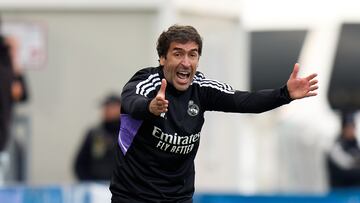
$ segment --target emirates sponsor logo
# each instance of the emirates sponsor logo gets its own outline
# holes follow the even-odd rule
[[[181,154],[186,154],[190,153],[193,149],[194,147],[194,143],[198,142],[200,138],[200,132],[186,136],[181,136],[176,133],[173,134],[165,133],[159,128],[155,126],[153,130],[152,135],[159,140],[155,148],[159,148],[161,150],[172,153]]]

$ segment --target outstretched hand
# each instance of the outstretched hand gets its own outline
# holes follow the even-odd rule
[[[162,79],[160,89],[155,98],[153,99],[152,100],[149,105],[149,111],[155,115],[158,116],[162,113],[164,113],[168,111],[168,104],[169,104],[168,100],[165,99],[165,93],[167,84],[166,79]]]
[[[287,86],[289,94],[292,99],[299,99],[307,97],[316,96],[317,92],[314,91],[318,89],[318,84],[317,86],[318,81],[315,79],[317,75],[318,74],[314,73],[308,76],[303,78],[299,78],[297,77],[299,70],[299,65],[300,64],[296,63],[288,81],[287,82]]]

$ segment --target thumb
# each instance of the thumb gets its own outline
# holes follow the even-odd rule
[[[296,63],[294,66],[293,72],[292,72],[290,77],[296,79],[299,71],[299,65],[300,67],[299,63]]]
[[[161,84],[160,90],[159,91],[157,95],[158,96],[160,96],[165,99],[165,95],[167,83],[166,79],[162,79]]]

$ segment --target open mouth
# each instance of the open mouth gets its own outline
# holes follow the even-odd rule
[[[178,71],[177,69],[173,78],[173,84],[176,88],[177,89],[181,91],[185,91],[188,88],[192,81],[193,73],[191,69],[179,68]]]
[[[190,78],[190,72],[186,71],[178,71],[176,74],[178,78],[182,80],[186,80]]]

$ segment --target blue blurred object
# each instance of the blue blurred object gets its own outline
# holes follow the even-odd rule
[[[0,188],[0,198],[1,202],[12,203],[21,203],[22,201],[22,196],[20,190],[20,188]]]
[[[111,194],[102,194],[111,192],[108,189],[108,184],[88,183],[83,184],[62,186],[44,186],[40,187],[18,186],[0,187],[0,203],[89,203],[110,202]],[[306,194],[298,195],[294,194],[288,195],[283,194],[265,195],[256,195],[250,196],[238,194],[210,193],[196,193],[194,197],[194,203],[263,203],[345,203],[360,203],[360,188],[356,189],[344,189],[335,190],[327,194],[320,195],[310,194]]]
[[[63,190],[61,187],[55,186],[33,187],[17,186],[13,186],[11,187],[6,187],[0,188],[0,202],[3,203],[62,203],[64,202],[63,197]]]
[[[23,195],[23,199],[22,203],[62,203],[64,202],[62,189],[63,188],[54,186],[53,186],[48,187],[32,188],[28,187],[24,188]]]
[[[197,194],[194,198],[194,203],[239,203],[237,202],[246,203],[290,203],[288,202],[295,203],[351,203],[360,203],[360,189],[355,190],[342,190],[334,191],[330,193],[322,195],[276,195],[278,194],[270,195],[262,195],[246,196],[235,194]]]

